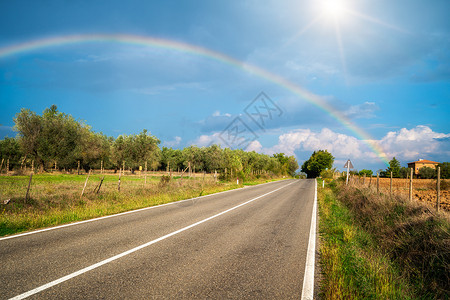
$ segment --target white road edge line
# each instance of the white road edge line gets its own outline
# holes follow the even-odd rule
[[[311,223],[309,238],[307,255],[306,262],[301,299],[304,300],[312,300],[314,295],[314,282],[315,260],[316,224],[317,199],[317,178],[315,181],[315,192]]]
[[[237,188],[239,189],[234,189],[206,195],[188,199],[157,205],[129,211],[124,212],[86,220],[82,221],[75,222],[37,230],[21,233],[0,238],[0,241],[30,235],[39,233],[68,227],[82,224],[101,220],[120,216],[124,215],[157,208],[170,205],[178,204],[183,202],[190,201],[197,199],[201,199],[203,198],[221,194],[234,191],[241,189],[242,188]],[[254,187],[272,183],[279,182],[281,181],[273,181],[265,183],[251,186],[249,187]]]
[[[182,232],[206,222],[227,213],[252,202],[263,197],[273,193],[290,185],[297,181],[293,181],[293,182],[247,201],[224,211],[190,225],[151,241],[114,256],[82,269],[80,270],[60,278],[38,287],[27,292],[21,294],[9,299],[12,300],[24,299],[26,298],[54,286],[80,275],[116,260],[161,241]]]

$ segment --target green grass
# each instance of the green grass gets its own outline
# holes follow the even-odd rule
[[[120,193],[118,189],[118,175],[106,175],[99,193],[93,192],[103,176],[98,174],[90,176],[83,196],[81,194],[88,175],[56,175],[44,174],[33,176],[30,198],[25,200],[26,191],[28,186],[29,176],[0,176],[0,218],[0,236],[8,235],[20,232],[103,216],[122,212],[215,193],[244,186],[228,182],[215,182],[210,178],[194,178],[173,179],[167,183],[161,182],[161,176],[147,176],[146,184],[143,176],[122,176]],[[270,181],[265,179],[251,181],[255,184]],[[12,199],[8,204],[2,204],[5,199]]]
[[[330,189],[323,190],[320,185],[318,198],[320,219],[319,230],[321,239],[320,246],[320,261],[323,278],[321,282],[320,295],[325,299],[412,299],[413,296],[408,285],[400,275],[398,269],[389,259],[386,254],[378,249],[377,244],[371,235],[355,223],[354,216],[351,211],[338,201]]]
[[[331,182],[325,189],[319,188],[319,201],[321,244],[320,248],[322,269],[324,279],[321,285],[321,292],[325,299],[441,299],[450,299],[450,225],[448,212],[437,213],[425,204],[415,201],[411,202],[405,197],[396,195],[392,198],[367,188],[359,188]]]

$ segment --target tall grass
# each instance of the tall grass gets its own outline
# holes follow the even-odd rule
[[[384,293],[382,298],[389,299],[413,298],[428,299],[450,299],[450,225],[448,212],[435,213],[433,209],[425,204],[415,201],[411,202],[405,197],[397,195],[391,199],[388,195],[378,194],[374,191],[366,188],[358,188],[342,185],[334,186],[333,190],[327,189],[322,192],[321,209],[322,230],[324,234],[324,244],[323,259],[325,275],[333,264],[329,253],[337,252],[342,254],[337,256],[345,266],[343,272],[350,278],[345,282],[344,287],[357,287],[356,289],[346,288],[359,293],[350,296],[353,298],[372,298],[371,293],[359,294],[360,288],[370,286],[371,281],[375,289]],[[367,269],[374,276],[387,270],[390,275],[377,281],[365,280],[369,284],[361,286],[357,284]],[[348,259],[344,254],[347,248],[358,249]],[[364,260],[369,262],[369,267],[358,268],[358,264],[364,264]],[[358,272],[351,272],[352,268],[357,268]],[[323,294],[330,296],[327,292],[326,287]],[[399,294],[394,291],[400,288]],[[352,235],[352,239],[344,238]]]
[[[195,197],[237,188],[242,186],[234,183],[224,182],[216,182],[212,179],[192,178],[161,180],[165,177],[149,177],[127,176],[121,177],[121,188],[118,192],[118,175],[106,175],[99,193],[94,192],[102,177],[101,175],[90,176],[83,197],[81,193],[87,176],[67,175],[37,175],[33,177],[32,187],[29,200],[25,198],[29,176],[0,176],[0,236],[6,235],[28,230],[51,226],[103,216]],[[8,204],[3,204],[4,199],[11,199]],[[260,179],[260,183],[269,181],[266,179]]]
[[[321,284],[320,295],[325,299],[413,299],[408,284],[403,281],[398,270],[382,252],[378,251],[377,245],[371,235],[354,223],[355,217],[351,211],[338,201],[330,189],[321,190],[318,196],[320,217],[319,230],[321,239],[320,248],[320,261],[323,278]]]

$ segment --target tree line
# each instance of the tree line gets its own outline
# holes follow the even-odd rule
[[[287,175],[294,176],[299,166],[295,157],[278,153],[271,156],[254,152],[249,152],[239,149],[234,150],[216,145],[205,147],[190,146],[183,149],[174,149],[160,146],[161,141],[145,129],[138,134],[126,135],[120,135],[116,138],[109,137],[101,133],[94,132],[91,127],[83,122],[74,119],[71,115],[59,112],[56,106],[52,105],[39,115],[28,109],[23,108],[13,119],[15,124],[14,129],[18,135],[14,138],[7,137],[0,141],[0,159],[3,170],[8,159],[10,170],[33,165],[36,170],[45,171],[50,169],[67,170],[77,169],[78,165],[85,170],[102,168],[117,170],[124,167],[133,171],[141,167],[150,170],[184,170],[190,166],[192,170],[210,172],[223,172],[227,170],[237,175],[246,176],[259,173],[269,173],[275,175]]]
[[[390,177],[392,171],[392,178],[408,178],[410,173],[410,169],[406,167],[402,167],[400,161],[393,157],[389,162],[389,167],[384,170],[381,169],[377,171],[380,177]],[[432,179],[437,177],[437,173],[436,169],[429,167],[421,167],[418,172],[418,176],[423,179]],[[441,171],[440,175],[442,179],[450,179],[450,163],[448,162],[438,163],[438,167],[440,167]],[[361,176],[365,175],[368,176],[372,176],[374,171],[364,169],[358,172],[354,170],[354,174],[357,174]]]

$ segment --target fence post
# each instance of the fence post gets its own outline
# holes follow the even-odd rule
[[[119,169],[119,173],[118,188],[118,192],[120,192],[121,177],[122,171],[123,170]]]
[[[413,181],[413,168],[410,168],[410,178],[409,193],[409,200],[412,201],[412,195],[413,185],[412,187]]]
[[[80,199],[83,195],[90,175],[91,170],[90,169],[87,177],[82,191]]]
[[[101,160],[101,174],[103,174],[103,160]]]
[[[0,173],[1,173],[3,165],[4,159],[3,157],[2,160],[0,164]]]
[[[390,197],[392,200],[392,191],[393,185],[392,187],[393,183],[393,173],[391,170],[390,175]]]
[[[80,175],[80,162],[78,159],[77,173],[77,175]]]
[[[9,172],[9,158],[7,159],[7,163],[6,168],[7,166],[6,171],[7,176]]]
[[[438,167],[437,172],[437,196],[436,211],[439,212],[440,202],[440,167]]]
[[[26,195],[25,199],[25,203],[27,201],[29,197],[29,193],[31,185],[33,173],[31,173],[30,176],[29,182]]]
[[[377,172],[377,193],[379,193],[379,172]]]
[[[144,178],[145,176],[144,184],[146,184],[147,172],[147,161],[145,161],[145,174]]]

